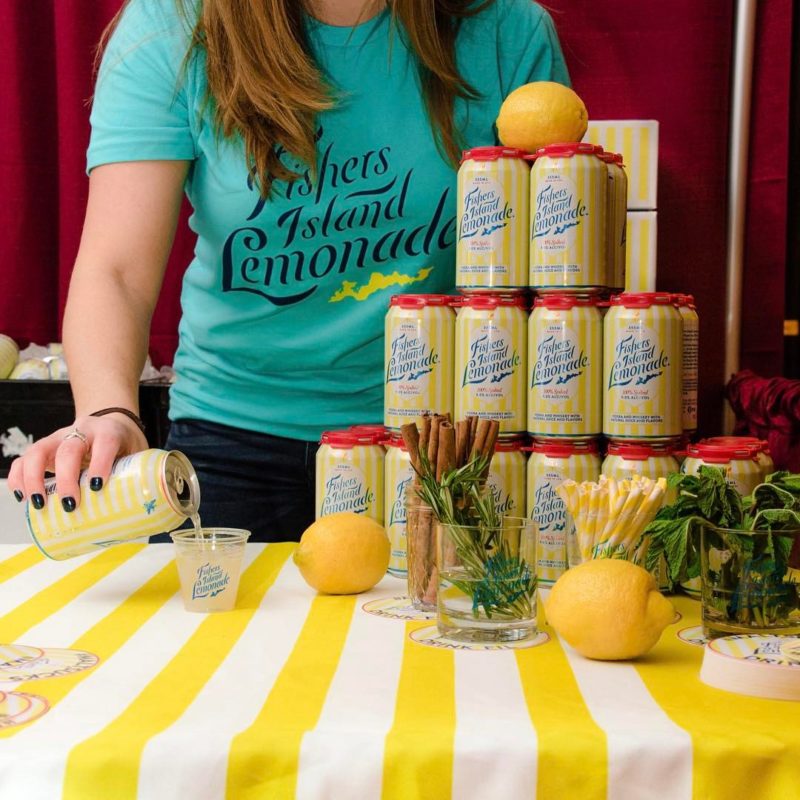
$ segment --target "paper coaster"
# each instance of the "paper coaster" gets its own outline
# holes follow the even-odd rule
[[[20,726],[36,720],[49,710],[49,702],[44,698],[36,695],[21,693],[6,693],[0,704],[0,730]]]
[[[39,648],[16,644],[0,644],[0,669],[4,669],[8,667],[13,667],[40,657],[44,654],[43,649]]]
[[[71,674],[92,668],[99,662],[99,658],[95,655],[86,651],[54,648],[41,650],[42,656],[11,665],[7,664],[0,665],[0,681],[18,682],[62,676]]]
[[[704,635],[702,626],[693,626],[681,629],[677,633],[678,638],[688,644],[699,646],[703,646],[709,641]]]
[[[700,674],[701,681],[716,688],[747,695],[780,700],[800,701],[800,636],[753,634],[722,637],[709,642],[705,649]]]
[[[435,625],[413,630],[409,635],[412,640],[420,644],[433,647],[458,650],[481,651],[516,650],[535,647],[546,643],[550,637],[546,632],[540,631],[534,636],[526,640],[497,643],[477,642],[465,642],[449,639],[441,635]]]
[[[361,607],[365,612],[382,617],[401,620],[427,620],[434,619],[437,614],[433,611],[423,611],[415,609],[412,605],[409,597],[405,596],[386,597],[367,602]]]

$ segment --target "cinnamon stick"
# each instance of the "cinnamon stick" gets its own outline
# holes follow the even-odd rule
[[[489,429],[482,453],[487,460],[486,465],[482,474],[482,479],[485,480],[488,476],[497,441],[499,436],[499,422],[495,420],[491,420]]]
[[[467,455],[471,454],[474,446],[475,439],[477,427],[479,420],[478,416],[473,416],[468,418],[469,424],[470,424],[469,431],[469,441],[467,451]]]
[[[432,472],[435,472],[437,462],[439,442],[439,429],[441,422],[440,417],[437,415],[431,419],[430,426],[430,433],[427,445],[427,456]]]
[[[491,420],[485,419],[481,419],[477,424],[475,437],[470,456],[471,460],[483,454],[488,433],[489,433]]]
[[[458,468],[462,467],[466,462],[469,449],[469,430],[470,424],[468,420],[462,420],[455,423],[455,429],[456,443],[455,466]]]
[[[413,469],[418,474],[421,468],[419,454],[420,438],[418,429],[416,423],[411,422],[401,426],[401,435],[409,453]]]
[[[444,474],[454,469],[456,462],[456,444],[455,431],[451,423],[445,420],[440,423],[438,434],[439,434],[439,441],[436,468],[436,477],[437,483],[441,483],[442,478]]]

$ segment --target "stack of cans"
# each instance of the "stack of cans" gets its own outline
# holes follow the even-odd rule
[[[621,156],[584,142],[549,145],[533,154],[506,147],[478,147],[464,152],[458,178],[456,282],[460,295],[397,295],[391,301],[385,328],[384,424],[393,437],[386,441],[384,516],[393,543],[391,572],[404,575],[404,492],[413,477],[399,434],[400,427],[426,413],[450,413],[454,421],[475,416],[500,422],[500,440],[489,478],[497,507],[509,515],[529,515],[540,527],[540,579],[546,584],[555,581],[566,566],[566,539],[572,523],[553,488],[564,479],[597,481],[605,448],[607,474],[640,473],[656,478],[679,468],[672,454],[697,427],[697,316],[691,296],[665,293],[625,294],[627,179]]]

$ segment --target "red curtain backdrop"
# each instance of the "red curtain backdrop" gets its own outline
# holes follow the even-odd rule
[[[592,118],[652,118],[660,120],[658,288],[695,294],[701,318],[701,429],[709,433],[719,428],[723,375],[726,179],[734,3],[730,0],[677,0],[657,4],[623,0],[588,3],[578,0],[550,0],[546,5],[556,21],[576,90],[583,96]],[[0,331],[22,342],[58,340],[70,270],[78,245],[87,188],[85,166],[94,43],[122,0],[0,0],[0,16],[5,42],[0,53],[0,180],[5,196],[0,211]],[[754,80],[743,324],[743,364],[767,375],[781,372],[786,216],[791,0],[760,2]],[[175,348],[181,278],[193,248],[192,234],[181,224],[152,329],[151,350],[156,365],[170,362]]]

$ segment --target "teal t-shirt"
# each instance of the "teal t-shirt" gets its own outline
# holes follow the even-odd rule
[[[338,104],[318,117],[318,181],[277,182],[272,197],[264,202],[249,180],[240,140],[218,141],[203,103],[206,87],[202,54],[182,69],[190,35],[172,0],[131,0],[108,46],[97,81],[87,168],[113,162],[165,159],[192,161],[185,189],[193,210],[189,225],[197,235],[196,251],[183,279],[179,345],[174,364],[178,376],[171,393],[171,419],[195,418],[297,439],[316,440],[323,430],[383,419],[383,327],[390,296],[396,293],[446,293],[454,288],[456,170],[439,155],[424,106],[414,62],[386,12],[354,28],[339,28],[308,20],[310,42],[320,69],[337,90]],[[467,146],[496,144],[494,122],[503,99],[517,86],[536,80],[570,80],[549,14],[531,0],[499,0],[463,24],[457,39],[457,66],[482,98],[456,104],[456,123]]]

